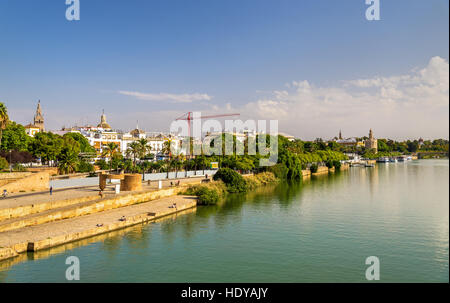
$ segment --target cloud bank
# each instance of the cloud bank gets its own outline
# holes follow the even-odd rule
[[[424,68],[414,70],[406,74],[387,77],[376,77],[368,79],[358,79],[342,82],[336,86],[319,87],[312,84],[306,80],[296,81],[286,84],[287,89],[277,90],[272,91],[270,97],[251,102],[243,106],[233,108],[229,104],[224,108],[215,106],[214,110],[232,109],[241,112],[242,116],[251,119],[278,119],[280,130],[304,139],[313,139],[319,137],[326,139],[334,137],[342,129],[344,136],[365,136],[371,127],[377,137],[387,137],[397,139],[416,138],[421,137],[426,138],[449,137],[449,62],[440,57],[432,57]]]

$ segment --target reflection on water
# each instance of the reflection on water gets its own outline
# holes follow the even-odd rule
[[[263,187],[244,195],[231,195],[224,201],[215,206],[201,207],[153,223],[140,225],[28,255],[24,254],[14,259],[0,263],[0,281],[15,282],[27,281],[64,282],[65,258],[71,255],[79,256],[81,263],[81,282],[320,282],[365,282],[365,257],[373,255],[379,256],[381,263],[381,280],[387,282],[448,281],[448,209],[449,205],[448,186],[448,160],[423,160],[405,163],[380,164],[373,168],[356,168],[328,175],[313,177],[302,182]]]

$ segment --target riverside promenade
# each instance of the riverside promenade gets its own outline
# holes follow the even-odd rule
[[[144,222],[150,221],[196,207],[196,198],[177,195],[189,184],[200,183],[204,177],[192,177],[180,180],[180,186],[171,186],[171,182],[175,184],[175,180],[164,181],[162,190],[158,188],[157,182],[145,182],[141,191],[114,193],[113,186],[108,186],[102,199],[98,194],[98,188],[92,187],[74,188],[54,191],[52,196],[47,192],[13,195],[5,199],[0,200],[0,260],[12,258],[23,252],[40,250],[83,239]]]

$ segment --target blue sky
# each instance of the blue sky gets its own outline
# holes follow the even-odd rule
[[[418,137],[448,137],[448,85],[442,83],[448,82],[449,4],[447,0],[381,0],[381,20],[369,22],[365,18],[365,0],[332,1],[202,0],[165,0],[153,1],[81,0],[81,20],[69,22],[65,18],[65,0],[0,0],[0,100],[7,105],[12,119],[22,123],[30,123],[38,98],[42,103],[48,129],[56,129],[74,124],[96,123],[103,108],[111,125],[123,129],[133,128],[138,120],[141,127],[147,130],[168,130],[171,120],[184,112],[198,110],[206,113],[241,112],[243,119],[279,119],[280,130],[307,139],[334,136],[341,128],[347,136],[364,136],[370,127],[381,136],[397,138]],[[381,78],[393,80],[384,86],[353,86],[350,81]],[[426,95],[420,90],[413,96],[409,95],[410,84],[419,89],[424,83],[431,86]],[[418,81],[408,83],[393,81],[400,76],[407,76]],[[366,113],[372,111],[366,118],[355,118],[355,108]],[[426,78],[416,79],[418,75],[431,74],[433,84]],[[303,81],[307,81],[309,92],[301,91]],[[420,111],[425,106],[430,111]],[[375,102],[366,103],[371,97]]]

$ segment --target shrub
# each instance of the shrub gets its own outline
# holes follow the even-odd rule
[[[1,157],[0,158],[0,170],[1,170],[5,169],[9,167],[9,163],[8,162],[5,158]]]
[[[330,169],[333,168],[333,161],[330,160],[326,162],[326,166]]]
[[[110,168],[108,163],[105,160],[101,159],[102,160],[98,160],[95,164],[99,166],[101,170],[109,170],[109,168]]]
[[[277,179],[273,173],[271,172],[264,172],[262,173],[256,174],[256,175],[245,178],[245,180],[247,184],[247,188],[250,189],[258,188],[257,187],[277,182],[281,179]]]
[[[277,164],[269,167],[267,171],[272,172],[275,177],[279,179],[286,179],[288,174],[288,169],[284,163],[279,163]]]
[[[316,173],[318,170],[318,165],[314,163],[314,164],[311,165],[310,168],[311,173]]]
[[[17,172],[23,172],[27,171],[26,167],[25,167],[22,165],[17,163],[13,165],[13,170]]]
[[[213,178],[215,180],[222,180],[225,184],[227,187],[227,191],[231,193],[247,192],[247,184],[245,180],[240,174],[229,168],[220,168],[216,173]]]
[[[333,164],[336,170],[340,170],[341,166],[341,162],[337,160],[333,161]]]
[[[91,163],[84,161],[80,161],[78,165],[77,166],[77,172],[84,173],[89,173],[94,171],[95,170],[93,165]]]
[[[210,183],[206,185],[191,185],[187,187],[185,191],[184,191],[179,194],[198,196],[197,204],[202,205],[212,205],[217,203],[220,199],[222,197],[227,194],[227,190],[226,186],[223,182],[219,181],[219,182]]]
[[[219,195],[217,191],[217,190],[205,186],[201,186],[196,190],[196,194],[198,198],[198,204],[203,205],[212,205],[216,204],[219,200]]]

